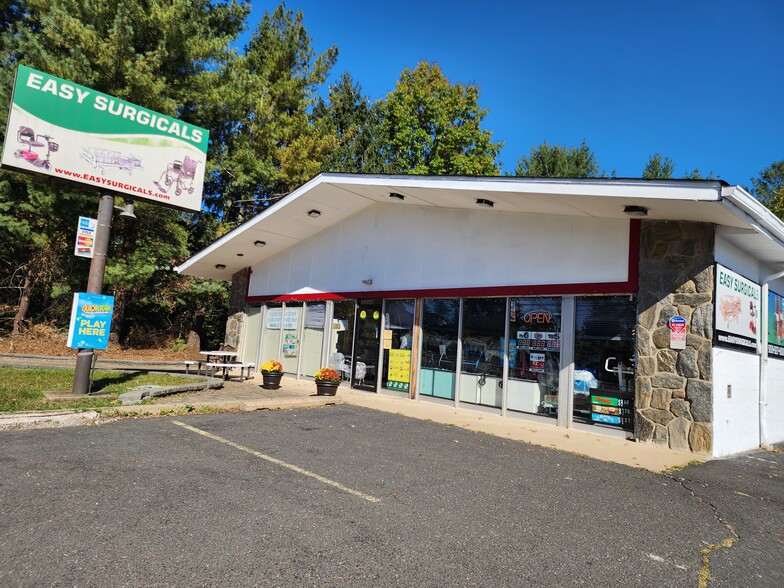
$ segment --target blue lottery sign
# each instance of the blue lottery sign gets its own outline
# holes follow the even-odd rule
[[[85,293],[75,293],[73,303],[67,344],[69,348],[86,349],[106,349],[108,345],[114,301],[114,297],[105,295]]]

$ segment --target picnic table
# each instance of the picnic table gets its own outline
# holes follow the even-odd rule
[[[205,375],[209,374],[212,378],[217,370],[222,370],[224,379],[228,379],[229,369],[240,369],[240,382],[244,381],[245,377],[250,378],[252,369],[255,368],[255,364],[232,361],[238,356],[238,352],[232,351],[216,350],[218,351],[200,351],[199,354],[205,356],[205,361],[198,361],[198,373],[200,373],[203,364],[205,371]]]

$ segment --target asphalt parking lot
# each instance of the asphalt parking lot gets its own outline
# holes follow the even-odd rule
[[[782,454],[768,453],[694,466],[666,476],[433,423],[347,405],[313,409],[123,420],[99,426],[0,433],[0,586],[698,586],[699,574],[709,572],[712,586],[781,586],[783,578]]]

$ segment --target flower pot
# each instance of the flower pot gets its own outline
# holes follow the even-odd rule
[[[317,395],[321,395],[332,396],[336,395],[337,389],[339,385],[339,382],[317,381],[316,384],[317,391]]]
[[[264,389],[276,389],[280,387],[280,383],[282,376],[282,372],[274,372],[262,371],[263,382],[261,386]]]

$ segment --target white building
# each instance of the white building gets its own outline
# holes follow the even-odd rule
[[[784,223],[741,188],[718,181],[667,180],[486,178],[321,174],[183,263],[178,272],[231,281],[240,297],[227,330],[245,362],[281,361],[291,377],[309,378],[323,365],[339,368],[354,388],[498,413],[511,418],[549,420],[554,426],[580,428],[720,456],[784,440],[784,242]]]

